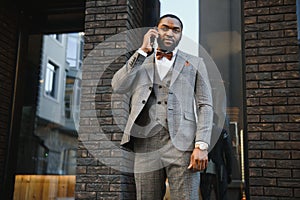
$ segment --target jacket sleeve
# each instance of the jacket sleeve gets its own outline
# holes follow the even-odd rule
[[[197,124],[196,137],[195,141],[198,142],[198,141],[202,141],[208,144],[209,145],[210,143],[212,131],[213,117],[213,108],[212,93],[210,84],[205,64],[202,58],[199,59],[199,64],[197,69],[197,73],[195,89],[195,94],[197,110],[197,115],[198,119]]]
[[[132,91],[136,77],[140,68],[146,57],[145,57],[137,52],[135,52],[129,59],[123,67],[117,71],[112,80],[112,88],[114,92],[121,93],[126,93],[130,91]]]

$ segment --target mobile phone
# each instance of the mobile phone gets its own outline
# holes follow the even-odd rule
[[[152,37],[151,36],[150,41],[152,48],[156,49],[157,47],[157,38],[156,37]],[[154,30],[158,30],[158,28],[156,26],[152,28],[156,29]]]

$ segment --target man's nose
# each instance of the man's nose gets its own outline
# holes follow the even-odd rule
[[[172,37],[174,36],[173,30],[171,28],[169,29],[168,30],[166,34],[167,36]]]

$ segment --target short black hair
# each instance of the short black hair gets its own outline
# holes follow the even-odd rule
[[[177,19],[180,23],[181,25],[181,29],[183,29],[183,24],[179,17],[175,16],[177,15],[170,14],[166,14],[162,16],[161,16],[158,21],[157,26],[158,26],[162,19],[163,19],[168,17]]]

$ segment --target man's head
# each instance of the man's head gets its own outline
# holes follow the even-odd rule
[[[182,32],[183,26],[182,21],[176,16],[171,14],[167,14],[167,15],[162,16],[159,20],[157,27],[158,27],[159,37],[157,41],[158,43],[158,47],[162,50],[169,51],[173,51],[180,41],[182,36]]]

